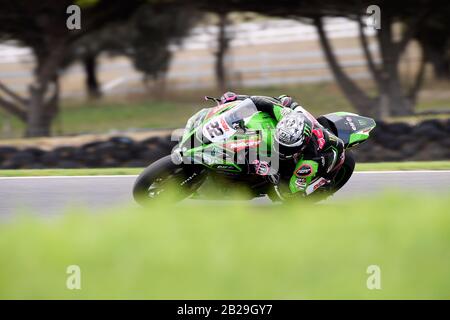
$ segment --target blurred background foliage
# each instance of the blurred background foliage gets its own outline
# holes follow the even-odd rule
[[[421,117],[423,112],[447,118],[450,98],[446,95],[450,73],[448,30],[449,6],[433,0],[397,1],[378,1],[381,11],[381,29],[369,31],[366,27],[367,9],[371,1],[226,1],[215,2],[199,0],[174,1],[106,1],[102,0],[76,1],[1,1],[2,11],[0,15],[0,40],[9,45],[28,47],[33,57],[33,69],[25,87],[16,91],[14,81],[0,78],[0,115],[3,120],[3,136],[16,137],[24,134],[29,137],[79,133],[98,130],[180,126],[195,107],[204,92],[218,94],[226,90],[273,95],[289,92],[317,115],[340,108],[379,118],[400,117]],[[231,65],[236,50],[234,42],[239,41],[239,28],[247,23],[263,23],[280,19],[298,22],[315,30],[316,43],[334,79],[334,83],[293,82],[289,79],[291,71],[281,71],[258,77],[258,86],[246,85],[246,72],[239,76],[239,68]],[[202,89],[181,89],[167,77],[171,67],[174,54],[190,44],[185,41],[194,35],[210,40],[209,50],[214,62],[211,66],[214,75]],[[354,23],[353,37],[365,66],[366,78],[362,81],[347,67],[348,61],[340,61],[340,54],[328,22],[330,18],[342,18]],[[125,79],[110,79],[102,84],[100,62],[124,56],[139,74],[143,90],[132,88],[118,94],[115,85]],[[71,97],[65,74],[74,66],[80,66],[85,74],[86,96],[95,102]],[[82,30],[69,30],[65,27],[67,17],[66,8],[73,3],[81,6]],[[286,54],[309,52],[308,43],[295,47],[284,40],[275,46],[279,52]],[[297,68],[298,62],[287,60],[285,68]],[[171,111],[172,117],[159,117],[163,109]],[[254,47],[254,61],[262,54],[259,47]],[[423,88],[433,89],[431,94],[420,94]],[[196,81],[193,77],[187,87],[195,87]],[[105,125],[96,127],[99,117]],[[248,41],[250,50],[256,38]],[[411,65],[411,49],[415,60]],[[201,53],[198,58],[209,59]],[[279,76],[279,83],[273,82]]]

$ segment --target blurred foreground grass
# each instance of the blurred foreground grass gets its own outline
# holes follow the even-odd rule
[[[192,299],[241,298],[253,299],[366,298],[426,298],[450,298],[450,198],[427,195],[386,194],[345,203],[310,206],[305,204],[291,207],[281,206],[252,206],[248,203],[220,204],[210,202],[181,204],[176,206],[157,204],[150,209],[126,208],[105,211],[95,215],[82,210],[76,210],[51,221],[25,216],[0,225],[0,298],[52,298],[75,299],[82,298]],[[81,290],[66,290],[66,267],[77,264],[81,269]],[[368,265],[378,265],[381,269],[381,290],[368,290],[366,285]]]
[[[117,168],[100,168],[54,169],[20,169],[0,170],[0,177],[22,177],[45,176],[88,176],[111,175],[138,175],[145,168],[125,168],[119,167]],[[402,171],[423,170],[450,170],[450,161],[406,161],[404,162],[391,162],[369,163],[357,163],[355,171],[375,171],[398,170]]]

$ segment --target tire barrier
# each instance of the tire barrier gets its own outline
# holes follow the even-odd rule
[[[113,137],[107,140],[91,142],[78,147],[70,146],[61,146],[49,151],[45,151],[38,148],[19,148],[12,146],[0,146],[0,169],[18,169],[27,168],[31,169],[52,168],[144,167],[170,153],[176,142],[171,141],[169,135],[153,137],[139,141],[124,136]],[[395,123],[377,122],[377,126],[371,133],[371,139],[354,149],[354,155],[357,162],[406,161],[437,160],[450,160],[450,119],[446,120],[426,120],[414,126],[404,123]]]

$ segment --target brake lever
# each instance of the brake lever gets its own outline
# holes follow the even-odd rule
[[[246,127],[245,126],[245,121],[243,120],[239,120],[239,121],[232,124],[233,129],[238,131],[240,128],[242,131],[242,133],[246,133],[247,131]]]

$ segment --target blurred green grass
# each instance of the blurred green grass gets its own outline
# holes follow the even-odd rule
[[[303,203],[293,206],[253,206],[246,202],[223,203],[207,202],[176,205],[158,204],[148,209],[131,207],[112,210],[103,210],[103,214],[92,214],[79,208],[59,218],[47,220],[24,215],[15,220],[0,225],[0,299],[30,298],[73,299],[111,298],[150,299],[346,299],[413,299],[450,298],[450,232],[449,197],[433,195],[384,194],[373,198],[362,198],[352,201],[312,206]],[[81,290],[66,290],[66,268],[70,265],[79,265],[81,269]],[[368,290],[366,286],[368,265],[378,265],[381,269],[381,290]]]
[[[0,170],[0,177],[25,177],[48,176],[90,176],[113,175],[137,175],[142,172],[143,168],[125,168],[120,167],[116,168],[90,168],[58,169],[16,169]]]

